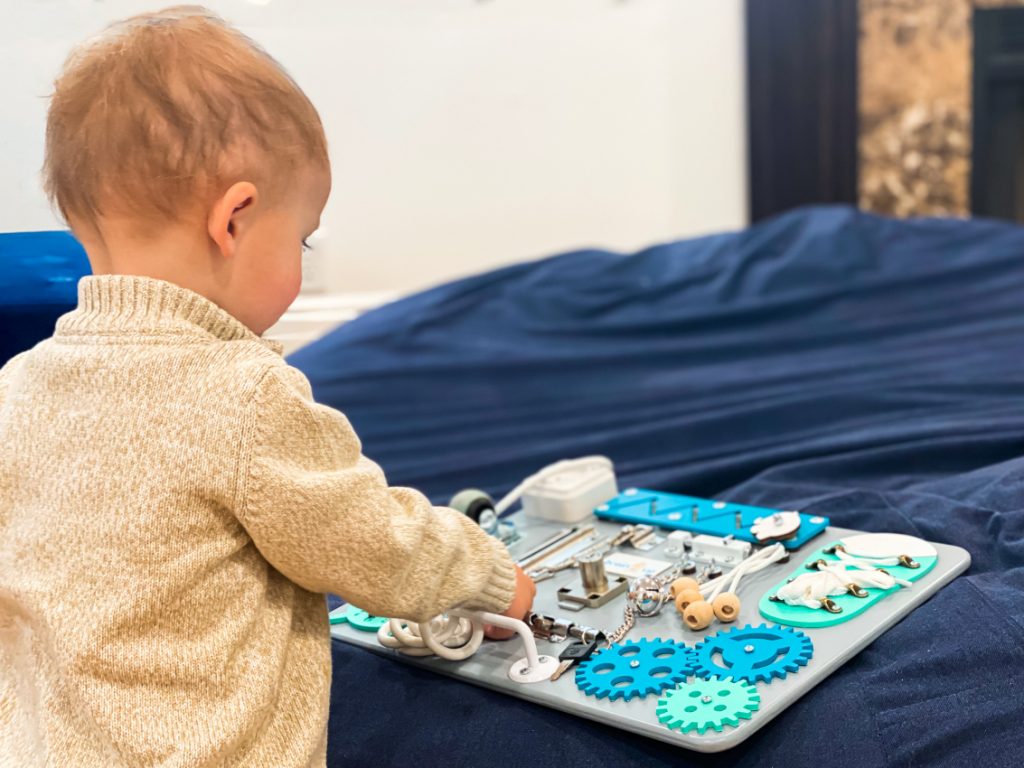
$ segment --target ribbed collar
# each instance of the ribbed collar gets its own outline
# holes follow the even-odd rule
[[[257,341],[280,353],[282,345],[259,337],[238,320],[208,299],[192,291],[162,280],[144,277],[123,275],[103,275],[83,277],[78,284],[78,308],[59,319],[55,335],[64,337],[97,334],[127,334],[206,336],[226,341],[243,340]]]

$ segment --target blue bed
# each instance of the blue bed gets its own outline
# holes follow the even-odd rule
[[[499,493],[550,460],[595,452],[613,457],[622,483],[826,514],[841,527],[909,533],[967,547],[975,562],[968,576],[959,579],[739,748],[717,756],[699,756],[429,674],[335,643],[330,752],[332,765],[688,765],[791,766],[962,765],[981,757],[987,766],[1018,765],[1024,752],[1024,229],[988,221],[889,221],[839,207],[799,210],[744,231],[654,247],[631,256],[587,250],[512,267],[436,288],[368,314],[292,356],[309,377],[319,400],[345,411],[393,483],[415,485],[442,503],[454,489],[474,485]]]
[[[601,452],[614,458],[622,483],[823,513],[843,527],[910,533],[970,549],[973,568],[737,750],[714,756],[696,755],[404,666],[336,643],[329,751],[331,766],[543,765],[621,768],[634,765],[849,766],[1020,765],[1024,747],[1024,228],[984,221],[891,222],[839,207],[801,210],[738,233],[658,246],[630,256],[588,250],[509,268],[439,287],[368,314],[292,357],[311,379],[318,399],[345,411],[393,483],[418,486],[442,503],[454,489],[476,484],[498,493],[552,459]],[[79,248],[53,232],[32,244],[9,235],[0,244],[0,360],[52,332],[53,319],[73,303],[73,278],[85,271]],[[53,256],[51,281],[37,268],[15,275],[25,253]]]
[[[17,353],[52,335],[55,321],[62,314],[73,309],[77,301],[77,281],[89,272],[87,257],[80,244],[66,231],[37,232],[0,233],[0,366]]]

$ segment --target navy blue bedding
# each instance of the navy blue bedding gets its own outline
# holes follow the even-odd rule
[[[790,766],[963,765],[980,758],[986,766],[1018,765],[1024,754],[1024,275],[1024,228],[986,221],[889,221],[841,207],[800,210],[740,232],[657,246],[630,256],[599,251],[575,252],[455,282],[400,301],[342,327],[291,358],[310,377],[318,400],[345,411],[392,483],[418,486],[440,503],[462,486],[480,486],[498,494],[549,461],[593,452],[613,458],[622,483],[829,515],[836,525],[871,531],[898,531],[967,547],[973,567],[742,746],[717,756],[700,756],[420,671],[335,642],[330,765],[687,765]]]
[[[90,271],[85,251],[70,233],[58,231],[0,233],[0,367],[11,357],[52,335],[56,319],[77,305],[77,281]]]

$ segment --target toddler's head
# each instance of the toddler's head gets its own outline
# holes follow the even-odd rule
[[[85,247],[95,272],[135,274],[165,279],[204,294],[260,334],[276,321],[300,291],[302,243],[316,228],[331,185],[324,131],[314,106],[281,66],[254,42],[202,7],[177,7],[120,21],[72,53],[57,81],[48,114],[44,182],[48,194]]]

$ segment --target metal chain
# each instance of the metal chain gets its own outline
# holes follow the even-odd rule
[[[631,599],[627,597],[626,605],[624,611],[624,618],[623,623],[606,638],[607,646],[620,642],[631,630],[635,626],[636,620],[636,610]],[[653,580],[663,589],[682,574],[682,567],[677,565],[669,570],[666,574]]]
[[[635,625],[635,612],[632,603],[627,601],[624,611],[624,622],[606,638],[606,645],[610,646],[621,641]]]

